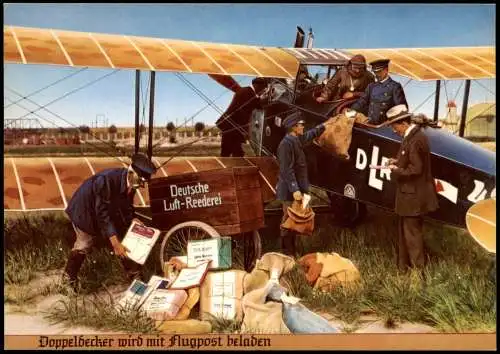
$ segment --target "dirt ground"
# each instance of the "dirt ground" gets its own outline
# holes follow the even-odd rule
[[[63,323],[52,324],[48,320],[44,318],[44,313],[54,306],[57,306],[59,301],[66,297],[59,294],[44,297],[40,296],[36,297],[34,302],[21,307],[10,304],[4,304],[4,335],[73,335],[80,334],[84,335],[101,334],[125,334],[125,332],[103,331],[87,327],[75,326],[69,326]],[[437,332],[433,328],[423,324],[413,323],[402,323],[398,324],[393,328],[386,328],[382,320],[370,314],[361,317],[359,323],[355,328],[338,320],[332,315],[324,313],[319,313],[342,333],[426,333]],[[56,281],[60,275],[60,272],[52,272],[48,274],[42,274],[28,285],[25,289],[38,289],[45,284]],[[111,293],[116,299],[126,288],[126,286],[117,286],[109,289]]]

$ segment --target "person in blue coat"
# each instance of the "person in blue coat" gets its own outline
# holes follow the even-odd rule
[[[381,59],[370,63],[372,70],[377,78],[376,82],[369,84],[364,93],[350,108],[366,115],[369,119],[368,123],[376,125],[383,123],[386,119],[386,114],[389,109],[397,105],[402,105],[408,106],[404,91],[402,85],[398,82],[394,81],[389,75],[389,59]]]
[[[104,170],[92,176],[83,182],[73,195],[65,211],[72,223],[76,234],[76,240],[68,258],[64,273],[65,280],[76,290],[78,273],[85,259],[97,237],[103,237],[109,240],[115,255],[119,257],[130,280],[137,278],[140,274],[140,266],[128,258],[126,254],[129,250],[125,247],[120,242],[134,218],[134,211],[133,202],[136,189],[143,186],[150,178],[156,169],[152,162],[143,154],[134,154],[131,164],[128,168],[116,168]]]
[[[324,132],[325,128],[323,123],[309,130],[304,133],[304,122],[300,111],[296,111],[289,116],[283,123],[287,133],[280,143],[277,149],[277,156],[279,164],[279,174],[276,189],[276,199],[282,202],[283,214],[282,223],[287,219],[287,208],[291,205],[294,200],[302,200],[302,193],[309,193],[310,184],[309,183],[306,158],[303,148],[305,144],[320,136]],[[281,236],[281,247],[284,254],[295,256],[296,251],[295,247],[296,233],[285,229],[281,228],[280,232]]]

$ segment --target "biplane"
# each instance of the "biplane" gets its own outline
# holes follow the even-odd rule
[[[346,64],[353,55],[360,53],[366,56],[368,61],[383,58],[391,59],[390,72],[417,80],[452,80],[466,79],[466,91],[472,79],[495,78],[495,47],[352,49],[329,49],[313,48],[310,39],[307,48],[303,48],[303,31],[299,28],[294,48],[264,47],[168,39],[9,26],[4,26],[4,63],[61,65],[65,66],[136,70],[136,138],[135,152],[139,150],[139,106],[138,81],[141,70],[151,71],[148,155],[159,168],[155,177],[159,177],[231,167],[257,166],[264,203],[274,200],[278,169],[275,153],[277,146],[285,133],[279,122],[285,118],[291,107],[304,110],[308,126],[327,119],[337,104],[330,102],[319,104],[312,99],[321,83],[314,81],[299,89],[299,73],[309,66],[322,66],[328,69],[327,77]],[[232,76],[242,75],[269,78],[270,87],[293,83],[288,93],[271,100],[262,111],[255,112],[249,127],[249,141],[256,155],[245,158],[220,158],[216,157],[167,159],[153,156],[152,143],[155,73],[161,71],[206,74],[228,89],[235,91],[239,86]],[[364,205],[369,204],[390,210],[394,207],[394,186],[389,172],[370,169],[368,165],[384,163],[384,159],[395,156],[401,140],[387,126],[373,127],[355,123],[348,160],[341,160],[312,145],[307,148],[310,180],[314,186],[328,193],[333,206],[340,205],[352,222],[361,217]],[[466,228],[466,213],[474,203],[491,198],[494,202],[488,206],[488,216],[475,215],[486,233],[495,235],[496,225],[495,215],[496,183],[496,161],[495,154],[441,129],[427,126],[423,129],[429,138],[432,154],[432,166],[441,208],[429,217],[444,224]],[[72,194],[84,179],[102,169],[125,165],[127,158],[15,158],[5,159],[4,172],[4,210],[30,211],[35,210],[63,210]],[[149,197],[146,190],[140,190],[134,203],[140,207],[149,208]],[[440,99],[436,90],[436,106]]]

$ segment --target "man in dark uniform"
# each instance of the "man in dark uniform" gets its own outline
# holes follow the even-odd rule
[[[423,216],[438,209],[438,201],[431,169],[429,144],[426,136],[418,125],[411,123],[411,116],[404,105],[398,105],[388,111],[387,116],[394,132],[403,138],[397,157],[388,161],[388,167],[391,171],[391,178],[395,180],[397,185],[395,204],[395,212],[400,216],[399,227],[398,266],[402,272],[411,267],[421,269],[425,264],[423,233]]]
[[[279,164],[279,174],[276,189],[276,199],[282,202],[283,214],[282,224],[286,220],[287,214],[287,208],[292,205],[293,200],[302,200],[302,193],[309,193],[309,184],[306,158],[303,149],[303,145],[324,133],[325,127],[323,123],[309,130],[304,133],[304,122],[300,111],[296,111],[286,118],[283,124],[287,133],[280,143],[277,150],[277,156]],[[285,229],[281,229],[281,247],[283,252],[288,255],[294,256],[296,252],[295,245],[296,233]]]
[[[343,98],[348,99],[361,96],[369,84],[375,81],[373,74],[366,70],[366,60],[364,56],[359,54],[352,57],[346,66],[337,71],[333,77],[328,82],[323,89],[320,96],[315,100],[319,103],[326,101],[334,101]]]
[[[76,233],[76,240],[70,253],[64,273],[67,281],[76,291],[78,273],[96,238],[103,237],[109,239],[115,255],[119,256],[130,280],[138,277],[141,271],[139,265],[128,258],[126,254],[128,250],[120,242],[134,218],[134,211],[133,202],[136,189],[143,186],[157,169],[144,154],[137,154],[132,157],[132,164],[127,168],[116,168],[103,170],[84,181],[80,187],[74,193],[65,210],[71,221]]]
[[[369,117],[368,123],[376,125],[383,123],[386,119],[386,112],[394,106],[402,104],[408,107],[407,101],[401,84],[393,80],[389,75],[389,71],[388,66],[390,61],[389,58],[370,62],[372,70],[375,74],[377,82],[369,84],[364,93],[351,107],[351,109],[362,113]]]
[[[267,81],[263,78],[255,78],[252,82],[252,87],[248,86],[240,89],[236,92],[230,104],[221,117],[217,120],[216,125],[222,131],[221,152],[221,157],[227,157],[231,156],[236,157],[244,157],[244,152],[242,146],[247,137],[248,128],[253,110],[261,107],[261,101],[259,97],[267,86]]]

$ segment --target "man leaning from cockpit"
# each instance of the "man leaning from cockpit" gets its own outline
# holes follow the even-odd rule
[[[331,79],[327,82],[320,95],[316,100],[319,104],[326,101],[335,101],[341,99],[350,99],[361,96],[369,84],[374,82],[375,80],[374,76],[366,68],[366,58],[362,55],[359,54],[352,57],[349,61],[346,67],[339,69]]]

